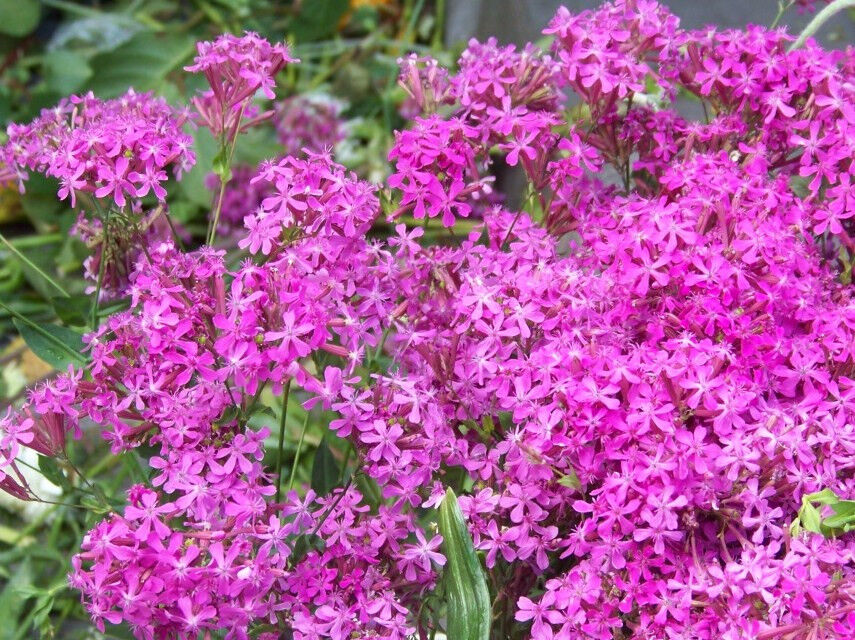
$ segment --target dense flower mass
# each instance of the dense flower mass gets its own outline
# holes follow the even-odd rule
[[[298,61],[291,57],[286,46],[282,44],[272,44],[251,31],[240,37],[229,34],[222,35],[212,42],[198,42],[194,64],[186,67],[187,71],[204,74],[211,88],[192,99],[200,120],[216,137],[225,136],[231,140],[241,131],[271,116],[272,112],[259,113],[249,104],[257,91],[269,99],[273,99],[276,74],[287,64]]]
[[[191,138],[181,129],[188,116],[171,108],[164,100],[149,93],[138,94],[131,90],[119,98],[103,101],[90,94],[64,99],[53,108],[43,110],[41,116],[27,125],[9,125],[3,154],[11,160],[6,165],[18,167],[19,183],[22,189],[26,169],[39,172],[56,179],[60,186],[58,197],[75,207],[77,192],[86,192],[98,198],[108,198],[121,208],[129,201],[152,193],[158,200],[164,200],[166,193],[164,187],[169,167],[178,177],[195,163]]]
[[[0,489],[36,500],[15,459],[23,447],[58,458],[84,418],[101,425],[116,454],[148,444],[151,481],[128,488],[126,506],[87,533],[69,575],[97,625],[126,621],[139,638],[198,639],[219,630],[228,638],[427,638],[448,628],[447,585],[439,586],[454,559],[432,525],[432,511],[452,486],[489,579],[492,638],[540,640],[773,640],[851,638],[855,632],[855,537],[818,523],[798,525],[803,501],[821,490],[855,501],[855,302],[846,269],[854,254],[855,52],[827,52],[811,41],[792,51],[786,31],[762,29],[686,31],[666,8],[650,0],[618,0],[576,15],[562,8],[544,31],[554,38],[549,52],[471,41],[454,72],[415,55],[399,61],[411,124],[395,136],[385,195],[331,160],[333,114],[306,139],[331,141],[237,174],[238,187],[219,205],[245,259],[237,263],[211,246],[183,252],[165,232],[142,235],[125,285],[132,304],[87,337],[91,362],[33,390],[23,408],[0,419]],[[262,398],[284,426],[288,394],[299,395],[304,408],[335,413],[327,426],[349,449],[335,489],[285,486],[264,455],[269,429],[254,427]],[[266,92],[287,53],[249,35],[202,45],[194,70],[205,71],[231,110],[260,88]],[[495,190],[493,168],[517,166],[528,182],[522,210],[512,210]],[[406,227],[407,218],[442,220],[449,241],[428,245],[424,227]],[[708,115],[701,123],[678,113],[673,100],[688,91]],[[368,237],[385,221],[395,229],[383,240]]]

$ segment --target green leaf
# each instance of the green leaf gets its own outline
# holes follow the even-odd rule
[[[38,24],[40,16],[40,2],[36,0],[0,0],[0,32],[12,36],[18,37],[26,35],[32,32]]]
[[[811,503],[805,503],[799,511],[799,518],[802,526],[805,530],[817,533],[821,533],[821,517],[819,512]]]
[[[315,550],[322,552],[325,548],[325,544],[322,538],[314,534],[308,533],[298,537],[295,541],[289,561],[293,565],[299,563],[310,551]]]
[[[38,459],[38,465],[40,470],[46,479],[55,485],[62,488],[67,491],[71,490],[72,486],[68,479],[54,459],[39,454]]]
[[[340,476],[340,470],[328,444],[325,436],[321,441],[315,453],[312,467],[311,478],[311,488],[320,496],[328,495],[338,484]]]
[[[85,363],[87,359],[82,353],[84,345],[80,334],[64,327],[49,324],[39,325],[28,324],[16,317],[13,321],[21,336],[32,351],[44,361],[60,370],[66,369],[69,364],[81,365]]]
[[[12,633],[16,631],[16,622],[28,597],[21,594],[21,590],[32,584],[32,572],[30,558],[25,558],[16,568],[0,593],[0,620],[4,623],[0,628],[0,639],[5,640],[12,637]]]
[[[581,483],[575,471],[571,469],[569,473],[560,477],[558,480],[558,483],[563,486],[577,490],[577,491],[581,491]]]
[[[298,15],[291,25],[291,30],[297,42],[306,42],[318,40],[332,36],[336,31],[340,20],[349,8],[349,0],[313,0],[309,2],[304,2]]]
[[[113,50],[129,40],[136,34],[146,29],[140,22],[123,13],[101,13],[62,23],[56,30],[48,44],[47,48],[49,52],[60,50],[74,50],[78,52],[84,51],[90,53],[94,53]]]
[[[212,163],[213,172],[223,181],[227,183],[232,177],[229,160],[229,150],[223,145],[213,159],[213,165]]]
[[[196,163],[192,169],[184,175],[183,179],[178,184],[178,188],[184,197],[200,207],[206,208],[211,206],[213,194],[206,184],[206,178],[212,170],[214,158],[217,154],[218,144],[207,128],[201,127],[192,132],[194,140],[193,148],[196,154]]]
[[[90,64],[95,71],[94,77],[89,86],[99,97],[116,97],[131,87],[138,91],[159,90],[170,72],[180,67],[193,51],[193,42],[189,37],[176,35],[159,36],[151,32],[145,31],[137,34],[131,39],[112,51],[99,54],[93,57]]]
[[[68,297],[52,297],[50,301],[58,317],[64,324],[69,325],[85,326],[89,322],[89,318],[91,310],[91,298],[85,295],[76,295]]]
[[[805,495],[803,498],[803,502],[818,503],[818,504],[831,505],[836,503],[839,501],[839,497],[834,492],[827,488],[821,491]]]
[[[27,181],[26,192],[21,198],[21,205],[24,212],[37,228],[48,228],[56,226],[61,212],[65,210],[66,205],[57,199],[57,191],[59,187],[57,180],[32,172]]]
[[[80,54],[72,51],[60,50],[50,52],[45,54],[43,63],[44,73],[44,79],[51,91],[62,94],[69,94],[78,91],[91,76],[93,72],[86,58]]]
[[[485,575],[474,549],[473,543],[462,514],[455,493],[449,488],[439,508],[438,526],[443,539],[443,551],[447,560],[444,571],[443,578],[446,589],[447,619],[447,637],[456,640],[490,640],[491,604]]]
[[[855,501],[842,500],[831,506],[835,513],[822,521],[823,526],[833,529],[842,528],[848,524],[855,523]]]

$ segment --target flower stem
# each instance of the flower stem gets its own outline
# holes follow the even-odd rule
[[[307,429],[310,413],[311,412],[307,411],[304,420],[297,448],[292,465],[289,478],[288,492],[292,491],[296,471],[300,458],[304,439]]]
[[[101,292],[107,259],[109,235],[109,230],[108,226],[109,222],[111,208],[108,208],[102,219],[102,226],[103,232],[101,256],[98,273],[94,298],[92,306],[91,317],[91,325],[94,331],[98,329],[99,321],[99,317],[98,312]],[[100,212],[100,206],[96,205]],[[97,203],[97,200],[92,200]]]
[[[770,29],[774,29],[778,24],[783,16],[790,7],[794,4],[795,0],[779,0],[778,5],[778,12],[776,16],[770,25]]]
[[[839,12],[846,9],[855,7],[855,0],[836,0],[825,7],[814,17],[788,49],[789,52],[799,48],[804,45],[808,38],[812,37],[829,19]]]
[[[282,467],[283,457],[284,439],[285,427],[288,403],[290,393],[291,379],[289,379],[285,386],[279,427],[278,446],[276,469],[276,486],[275,503],[279,502],[281,495]]]

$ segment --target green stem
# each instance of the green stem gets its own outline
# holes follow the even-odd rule
[[[97,330],[99,325],[99,314],[98,316],[100,294],[101,292],[106,263],[108,258],[109,226],[109,221],[111,208],[108,208],[106,213],[102,217],[102,228],[103,234],[101,256],[98,273],[95,294],[92,306],[91,317],[91,325],[93,330]],[[96,200],[93,198],[100,213],[102,211]]]
[[[778,24],[783,16],[786,12],[795,2],[795,0],[790,0],[787,2],[782,1],[784,0],[779,0],[778,5],[779,8],[776,16],[770,25],[770,29],[774,29]]]
[[[63,236],[58,233],[48,233],[44,234],[39,234],[16,237],[7,241],[19,249],[23,249],[37,247],[62,242]]]
[[[226,184],[225,176],[220,176],[220,186],[212,225],[207,238],[207,244],[211,246],[215,237],[220,217]]]
[[[308,424],[310,414],[307,410],[302,427],[300,437],[290,473],[288,487],[288,493],[292,490],[296,472],[300,458],[303,444]]]
[[[228,163],[224,170],[221,168],[222,174],[218,174],[220,181],[220,185],[213,222],[207,238],[207,245],[212,246],[216,234],[222,207],[226,185],[230,181],[232,163],[242,120],[248,101],[248,100],[242,104],[233,133],[228,155]],[[224,139],[222,144],[225,145]]]
[[[435,22],[434,33],[432,42],[432,46],[437,49],[441,47],[443,42],[444,34],[446,0],[437,0],[435,12]]]
[[[829,19],[839,12],[846,9],[855,7],[855,0],[836,0],[825,7],[814,17],[788,49],[789,52],[799,48],[804,45],[808,38],[812,37]]]
[[[2,234],[0,234],[0,240],[18,259],[36,272],[61,293],[63,297],[70,297],[70,295],[67,291],[40,268],[36,265],[21,252]]]
[[[92,490],[94,495],[100,499],[96,488],[90,480],[86,476],[73,462],[67,455],[63,455],[63,459],[86,485]]]
[[[276,486],[275,503],[279,502],[281,494],[282,469],[285,427],[288,403],[290,392],[291,379],[289,379],[285,386],[279,427],[278,446],[276,469],[277,482]]]

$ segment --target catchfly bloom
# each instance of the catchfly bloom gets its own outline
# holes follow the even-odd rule
[[[241,37],[225,33],[213,41],[197,43],[197,54],[192,65],[185,67],[187,71],[204,74],[210,89],[191,99],[201,121],[217,137],[225,135],[232,140],[239,130],[243,130],[271,116],[273,112],[255,113],[249,103],[257,92],[261,92],[267,99],[273,99],[276,74],[288,63],[296,62],[284,44],[272,44],[252,32],[247,32]],[[242,120],[247,115],[247,122]]]
[[[388,181],[374,186],[332,160],[335,113],[313,113],[295,98],[276,109],[292,135],[316,142],[237,174],[220,207],[235,249],[180,249],[171,235],[152,227],[126,254],[121,289],[130,303],[86,337],[88,362],[33,388],[23,406],[0,417],[0,489],[25,500],[40,499],[20,469],[23,449],[58,458],[83,423],[99,424],[115,455],[144,455],[150,472],[84,536],[68,575],[97,627],[125,622],[139,638],[423,639],[447,632],[454,610],[443,574],[458,576],[460,555],[435,527],[435,509],[453,487],[477,561],[486,573],[492,638],[545,640],[843,640],[855,634],[855,534],[833,523],[850,517],[855,494],[855,310],[852,285],[855,58],[852,50],[828,52],[811,40],[797,49],[784,29],[684,30],[670,10],[651,0],[617,0],[577,14],[560,8],[546,28],[548,50],[470,41],[453,70],[414,55],[399,60],[410,120],[393,138]],[[287,50],[249,34],[201,44],[193,70],[207,74],[218,115],[205,123],[220,134],[241,120],[255,92],[271,97],[274,74],[290,59]],[[271,429],[287,427],[289,397],[322,423],[310,486],[283,481]],[[82,155],[107,154],[102,166],[67,188],[114,200],[154,188],[129,157],[102,145]],[[519,209],[493,179],[501,166],[517,167],[527,184]],[[695,96],[707,115],[698,122],[677,111],[673,101],[683,92]],[[98,239],[98,224],[80,224],[81,233]],[[436,217],[444,227],[439,235],[424,228]]]
[[[130,89],[124,96],[110,100],[100,100],[91,93],[61,100],[55,107],[43,110],[38,118],[26,125],[10,124],[7,131],[8,139],[2,152],[18,170],[20,186],[23,190],[26,170],[37,171],[57,180],[59,184],[58,197],[74,207],[81,192],[110,201],[120,208],[135,200],[151,193],[161,202],[165,199],[164,185],[170,169],[178,178],[195,164],[191,138],[181,128],[187,118],[185,113],[172,108],[165,100],[148,93],[139,94]]]

